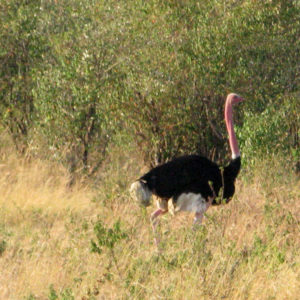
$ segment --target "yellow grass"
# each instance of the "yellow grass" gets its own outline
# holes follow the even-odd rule
[[[191,228],[193,215],[185,214],[164,216],[161,220],[162,244],[162,253],[157,255],[148,218],[153,207],[142,210],[133,204],[126,189],[129,183],[138,176],[138,167],[134,161],[126,162],[126,158],[118,159],[113,163],[104,165],[102,179],[97,183],[68,187],[69,174],[61,165],[33,159],[29,162],[12,154],[2,154],[0,165],[0,299],[298,299],[300,294],[300,197],[299,180],[288,170],[278,171],[280,167],[267,162],[257,168],[251,180],[246,180],[246,172],[239,177],[235,199],[227,205],[209,209],[202,228],[195,232]],[[108,229],[120,218],[122,230],[127,233],[127,238],[118,242],[114,249],[120,274],[112,259],[109,249],[103,247],[101,254],[90,253],[90,241],[96,239],[93,227],[99,218]]]

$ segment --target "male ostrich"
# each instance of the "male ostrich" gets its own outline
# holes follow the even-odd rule
[[[228,133],[230,146],[232,154],[232,159],[227,167],[221,168],[215,163],[204,157],[196,155],[189,155],[180,157],[154,168],[140,178],[131,185],[130,192],[133,198],[141,204],[147,207],[150,203],[150,199],[152,194],[158,197],[157,205],[158,209],[151,214],[151,221],[153,230],[155,236],[155,229],[157,222],[157,217],[168,212],[168,200],[171,199],[176,212],[179,211],[187,211],[195,213],[194,224],[201,224],[204,214],[210,205],[217,205],[221,203],[216,198],[221,196],[222,202],[228,203],[234,194],[235,189],[234,184],[240,169],[241,161],[239,149],[234,130],[233,121],[233,105],[243,101],[243,98],[236,94],[232,93],[227,96],[225,107],[225,120]],[[220,190],[224,192],[219,195]]]

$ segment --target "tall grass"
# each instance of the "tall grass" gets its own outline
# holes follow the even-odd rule
[[[161,218],[162,252],[159,256],[156,251],[148,218],[153,206],[146,210],[138,207],[130,200],[127,190],[129,183],[139,175],[141,164],[115,149],[104,166],[97,184],[82,184],[69,188],[69,174],[61,165],[36,159],[26,160],[8,152],[1,152],[0,180],[0,299],[231,299],[297,299],[300,293],[300,241],[299,237],[300,221],[300,193],[299,180],[289,169],[283,160],[273,159],[262,161],[249,171],[243,170],[237,182],[236,197],[227,205],[209,209],[202,228],[195,232],[191,229],[192,214],[167,215]],[[104,231],[112,233],[117,220],[124,237],[113,244],[114,264],[108,247],[103,247],[99,253],[91,253],[91,241],[96,239],[95,226],[100,219]]]

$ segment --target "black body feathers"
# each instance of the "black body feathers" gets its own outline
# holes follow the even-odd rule
[[[240,156],[232,160],[229,165],[222,170],[217,164],[207,159],[207,158],[196,155],[190,155],[177,158],[160,166],[154,168],[140,178],[139,180],[145,183],[151,192],[162,199],[166,199],[173,198],[174,203],[182,193],[190,193],[201,194],[204,199],[208,200],[208,197],[220,197],[228,203],[235,192],[234,183],[240,169],[241,161]],[[212,204],[215,205],[219,204],[215,198]],[[222,186],[223,188],[223,195],[219,195]]]

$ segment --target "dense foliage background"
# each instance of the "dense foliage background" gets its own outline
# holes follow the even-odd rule
[[[73,172],[91,175],[97,171],[106,155],[109,144],[122,141],[125,152],[127,143],[133,140],[146,165],[155,165],[184,153],[199,153],[222,163],[228,155],[228,143],[223,118],[223,107],[226,94],[233,91],[242,95],[247,101],[236,110],[235,119],[241,148],[246,163],[250,163],[264,156],[279,153],[286,155],[294,162],[299,161],[300,64],[300,6],[298,1],[275,0],[271,1],[218,1],[145,1],[55,0],[51,1],[23,0],[0,1],[0,130],[8,132],[19,152],[60,160]]]

